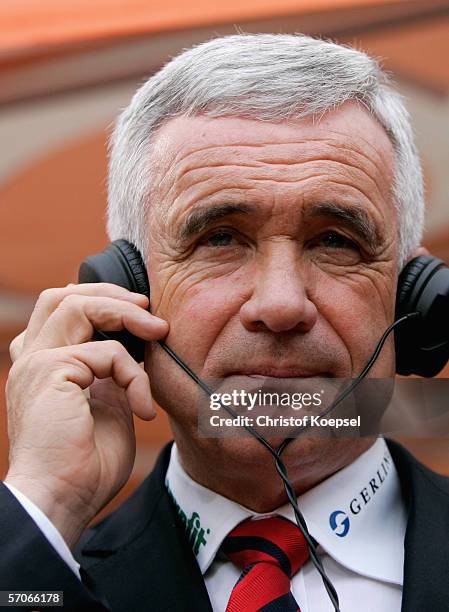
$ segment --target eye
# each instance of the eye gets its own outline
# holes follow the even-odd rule
[[[223,229],[212,232],[204,238],[201,242],[203,245],[213,247],[215,248],[231,246],[231,245],[236,243],[236,239],[234,235],[231,231]]]
[[[313,238],[308,244],[315,261],[320,262],[324,264],[329,263],[337,265],[357,265],[363,260],[363,249],[355,241],[336,231],[328,230]]]
[[[334,231],[329,231],[317,239],[315,244],[324,246],[324,247],[332,249],[346,249],[359,250],[358,245],[350,239],[339,233]]]

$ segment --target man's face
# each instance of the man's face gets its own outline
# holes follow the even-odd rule
[[[352,378],[361,371],[383,331],[393,319],[397,273],[396,216],[391,194],[394,163],[394,150],[382,127],[356,103],[348,103],[316,122],[311,119],[279,124],[272,124],[237,118],[175,118],[160,129],[155,146],[156,174],[148,223],[150,245],[148,262],[152,312],[168,321],[171,329],[166,341],[198,375],[208,380],[238,375],[265,380],[319,376]],[[167,411],[178,429],[195,437],[198,388],[157,346],[147,350],[146,364],[155,398]],[[394,355],[391,341],[384,349],[370,375],[386,378],[394,374]]]

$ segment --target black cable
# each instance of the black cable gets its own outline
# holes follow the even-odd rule
[[[293,509],[297,525],[305,539],[309,550],[310,558],[319,573],[335,611],[340,612],[338,595],[332,583],[325,572],[314,541],[309,533],[306,522],[297,504],[297,497],[288,475],[287,469],[281,458],[281,454],[292,440],[312,425],[310,424],[297,429],[294,436],[284,439],[277,449],[273,448],[257,430],[248,424],[242,426],[265,447],[275,459],[275,466],[279,475],[283,481],[287,498]],[[389,335],[395,327],[413,318],[421,315],[417,311],[406,315],[395,321],[387,328],[378,342],[372,355],[361,372],[335,400],[332,404],[316,418],[320,419],[325,418],[352,392],[368,373],[377,359]],[[194,381],[207,395],[211,396],[215,391],[199,378],[180,357],[161,340],[157,341],[161,347]],[[238,413],[230,406],[226,406],[219,402],[221,407],[234,417],[239,417]]]
[[[417,312],[410,313],[396,320],[387,328],[378,342],[374,351],[367,363],[361,372],[335,400],[324,412],[319,415],[318,419],[324,418],[329,414],[334,411],[337,406],[350,394],[367,375],[377,359],[389,335],[395,327],[404,322],[421,315]],[[278,453],[281,454],[288,444],[302,432],[310,427],[310,425],[305,425],[295,431],[295,435],[284,440],[277,449]]]

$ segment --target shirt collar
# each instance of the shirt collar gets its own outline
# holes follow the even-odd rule
[[[406,523],[405,507],[401,497],[399,477],[385,441],[380,437],[373,445],[353,462],[298,498],[298,505],[304,516],[311,534],[326,552],[344,567],[358,574],[386,582],[401,585],[403,580],[404,542]],[[233,528],[246,518],[279,515],[295,522],[292,507],[287,504],[270,513],[262,514],[253,511],[204,487],[193,480],[182,467],[176,445],[174,443],[166,476],[166,486],[185,525],[187,533],[203,575],[214,559],[224,539]]]

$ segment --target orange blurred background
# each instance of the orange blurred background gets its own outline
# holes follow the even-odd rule
[[[103,249],[107,241],[104,228],[106,165],[106,140],[114,117],[127,103],[139,83],[184,48],[216,35],[229,34],[241,30],[249,32],[303,32],[353,44],[383,59],[383,66],[392,72],[410,110],[425,171],[427,192],[427,224],[425,244],[433,253],[449,262],[449,0],[252,0],[215,3],[204,0],[76,0],[2,0],[0,10],[0,224],[0,478],[7,470],[7,437],[3,388],[10,365],[7,346],[13,337],[24,328],[40,290],[76,281],[78,265],[85,256]],[[138,454],[130,482],[103,513],[129,493],[150,470],[161,446],[172,436],[163,411],[153,423],[136,422]],[[442,439],[405,441],[418,458],[442,473],[449,474],[449,445]],[[448,366],[442,375],[449,376]]]

